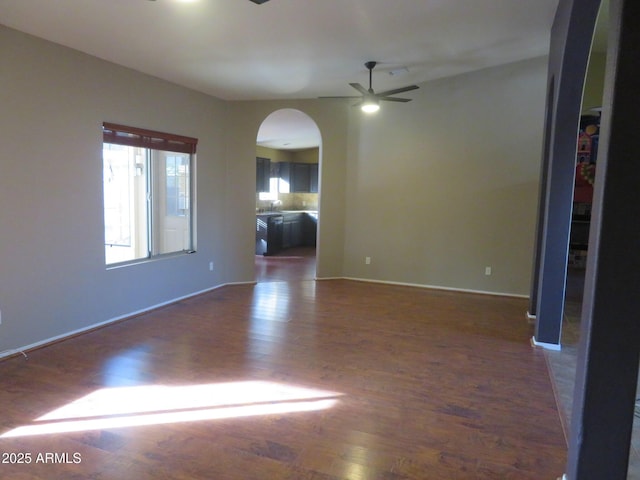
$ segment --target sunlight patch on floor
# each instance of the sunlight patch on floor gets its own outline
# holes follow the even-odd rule
[[[341,393],[264,381],[235,382],[181,386],[155,385],[99,389],[79,399],[50,412],[36,419],[33,424],[18,427],[0,436],[2,438],[116,428],[153,425],[300,412],[305,412],[328,409],[337,403]]]

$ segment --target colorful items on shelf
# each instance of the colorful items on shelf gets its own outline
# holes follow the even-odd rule
[[[593,186],[595,177],[597,150],[599,137],[599,127],[600,117],[597,115],[583,115],[580,120],[580,129],[578,137],[576,174],[575,177],[574,202],[587,203],[591,203],[593,194]]]

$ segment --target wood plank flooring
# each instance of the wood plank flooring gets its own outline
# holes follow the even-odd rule
[[[28,359],[17,357],[0,362],[0,479],[138,479],[293,480],[554,479],[564,472],[566,447],[542,351],[530,347],[531,327],[524,321],[525,300],[345,281],[290,280],[226,287],[30,353]],[[30,463],[15,463],[20,453],[32,455]]]

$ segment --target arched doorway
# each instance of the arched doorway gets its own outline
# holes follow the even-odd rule
[[[255,273],[257,281],[307,280],[315,278],[315,259],[317,232],[319,220],[321,145],[321,134],[316,122],[307,114],[299,110],[286,108],[275,111],[266,117],[259,129],[256,141],[256,226]]]

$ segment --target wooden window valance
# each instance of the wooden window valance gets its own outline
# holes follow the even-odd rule
[[[103,125],[103,142],[151,149],[193,154],[195,154],[198,140],[194,138],[149,130],[104,122]]]

